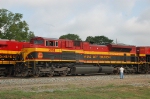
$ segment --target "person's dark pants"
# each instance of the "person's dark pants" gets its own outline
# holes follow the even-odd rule
[[[124,77],[123,73],[121,71],[120,73],[120,79],[123,79]]]

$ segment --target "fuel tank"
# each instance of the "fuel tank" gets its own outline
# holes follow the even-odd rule
[[[98,73],[100,69],[101,68],[96,66],[90,65],[83,66],[81,65],[82,66],[78,65],[74,67],[71,69],[71,74],[85,74]]]
[[[114,67],[106,66],[101,66],[99,73],[105,73],[109,74],[113,73]]]
[[[102,66],[98,67],[100,66],[86,65],[75,65],[71,70],[71,74],[86,74],[99,73],[105,73],[109,74],[113,73],[114,67],[106,66]]]

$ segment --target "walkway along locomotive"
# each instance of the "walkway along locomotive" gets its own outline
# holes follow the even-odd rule
[[[81,74],[81,75],[93,73],[103,73],[110,74],[114,73],[118,74],[119,72],[119,67],[122,65],[125,69],[125,73],[148,73],[150,69],[149,62],[150,64],[150,47],[139,47],[127,45],[110,44],[108,45],[98,45],[90,44],[87,42],[80,41],[76,41],[64,39],[45,38],[43,37],[35,37],[31,39],[30,43],[27,43],[23,45],[23,47],[15,64],[14,71],[14,75],[17,76],[37,76],[35,77],[42,76],[48,76],[59,75],[63,76],[68,75],[76,75]]]

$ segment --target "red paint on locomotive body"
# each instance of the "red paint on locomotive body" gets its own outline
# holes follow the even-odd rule
[[[149,63],[148,64],[150,63],[150,46],[139,46],[141,47],[137,47],[136,52],[137,50],[137,54],[139,58],[139,62]]]
[[[16,56],[19,54],[23,47],[23,45],[27,43],[28,42],[21,42],[13,40],[0,40],[0,54],[2,57],[0,59],[0,64],[12,64],[10,63],[14,64],[16,63],[9,62],[11,61],[15,61]],[[8,58],[10,59],[7,59]]]
[[[150,54],[150,46],[140,46],[142,47],[137,47],[137,53],[142,54]]]
[[[22,48],[24,44],[28,43],[26,42],[21,42],[13,40],[0,40],[0,50],[4,50],[9,51],[7,50],[14,51],[21,51]]]

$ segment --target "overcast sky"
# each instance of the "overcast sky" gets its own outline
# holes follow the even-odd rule
[[[114,40],[114,42],[122,43],[139,46],[150,46],[150,0],[0,0],[0,8],[3,8],[8,10],[14,13],[19,13],[23,14],[23,20],[24,20],[28,23],[30,30],[34,32],[36,36],[40,36],[54,38],[58,38],[62,35],[69,34],[67,33],[75,34],[79,35],[83,41],[84,40],[85,40],[87,36],[99,36],[103,35],[108,37],[109,38]]]

